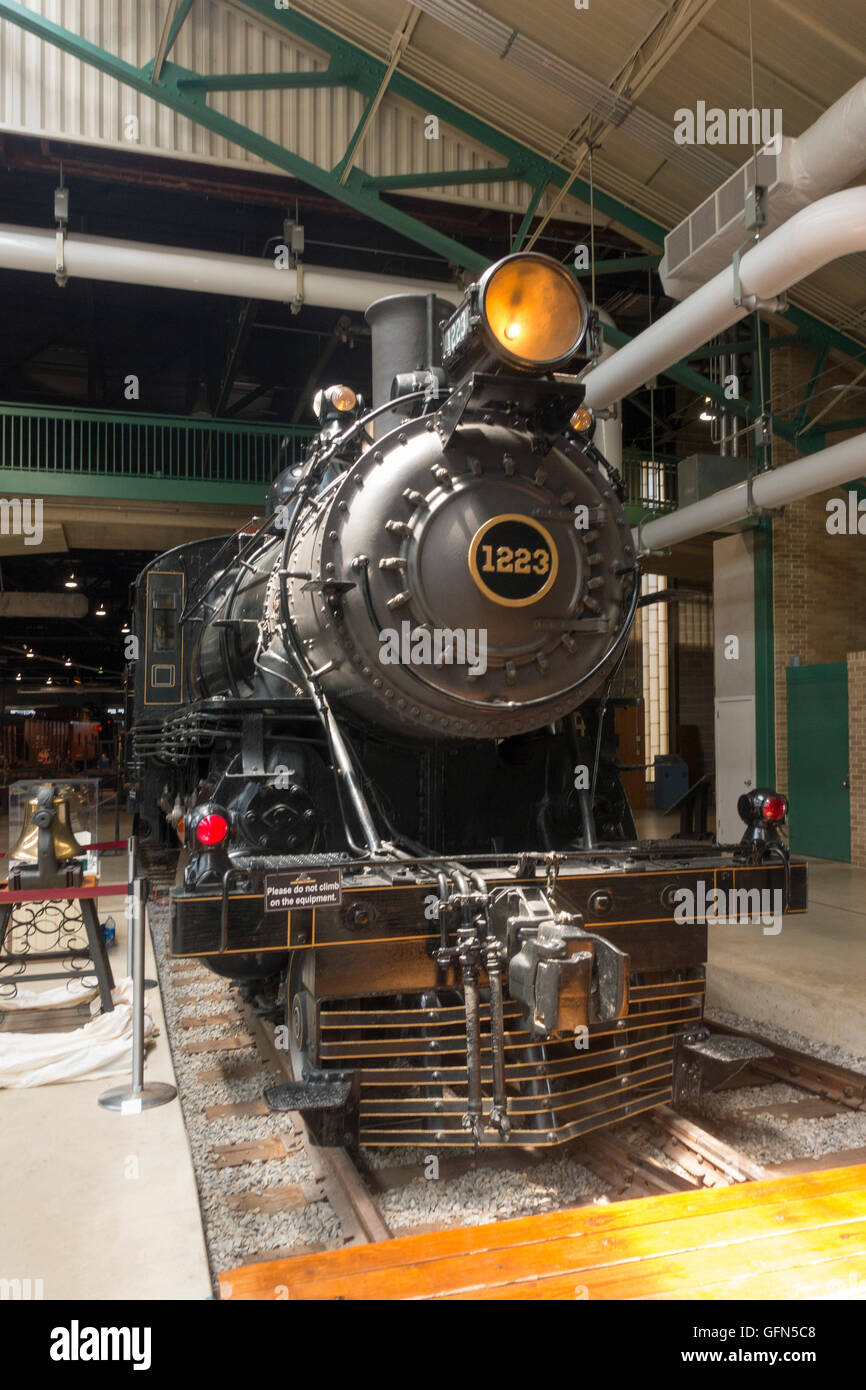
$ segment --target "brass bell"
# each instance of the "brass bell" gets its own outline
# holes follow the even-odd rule
[[[71,859],[78,859],[86,856],[88,850],[76,840],[71,824],[69,799],[54,794],[51,784],[40,788],[36,796],[28,801],[25,819],[18,841],[9,856],[10,868],[20,865],[39,863],[39,832],[50,830],[53,853],[58,863]]]

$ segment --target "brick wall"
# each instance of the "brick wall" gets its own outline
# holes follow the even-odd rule
[[[794,656],[804,665],[847,660],[849,653],[866,649],[866,607],[860,599],[866,588],[866,536],[828,535],[826,527],[828,498],[844,495],[846,488],[837,488],[787,506],[773,524],[773,559],[775,666],[775,721],[776,785],[781,790],[788,790],[788,755],[786,693],[786,669]],[[812,357],[801,348],[783,348],[772,353],[772,400],[785,403],[786,414],[811,371]],[[776,439],[773,445],[773,465],[778,468],[800,456],[790,445]],[[858,793],[852,783],[852,826],[855,800],[863,798],[858,814],[866,817],[866,779]],[[829,397],[817,395],[810,411],[820,409]],[[831,443],[845,437],[842,433],[830,436]],[[836,376],[822,379],[822,388]],[[853,711],[853,693],[849,702]]]
[[[848,653],[849,727],[849,771],[851,790],[850,797],[851,863],[866,867],[866,650]]]

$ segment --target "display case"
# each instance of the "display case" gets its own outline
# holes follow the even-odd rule
[[[31,779],[14,782],[9,789],[9,839],[8,846],[9,864],[15,860],[16,854],[32,827],[37,795],[41,787],[52,786],[55,804],[65,802],[68,807],[68,818],[65,812],[61,822],[85,853],[87,845],[98,842],[99,778],[82,779]],[[96,855],[89,854],[85,872],[97,872]]]

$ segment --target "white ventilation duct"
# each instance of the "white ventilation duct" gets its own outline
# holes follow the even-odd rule
[[[752,481],[750,507],[748,482],[742,482],[667,515],[655,519],[634,530],[641,553],[649,553],[743,521],[756,510],[771,510],[849,482],[866,471],[866,433],[850,439],[781,467],[757,475]]]
[[[301,273],[295,268],[276,269],[275,261],[74,234],[66,238],[63,253],[65,271],[69,277],[90,279],[290,303],[300,294],[303,302],[314,306],[362,312],[377,299],[397,293],[434,293],[457,303],[462,296],[459,288],[440,282],[395,278],[350,270],[304,266]],[[0,223],[0,267],[53,275],[56,268],[56,232]]]
[[[862,79],[797,139],[778,134],[757,154],[757,182],[767,188],[768,232],[778,227],[799,210],[849,183],[866,169],[866,78]],[[725,181],[665,238],[665,254],[658,270],[666,293],[681,301],[690,295],[734,256],[747,238],[744,213],[746,194],[755,184],[755,157],[751,155],[744,165]]]
[[[774,308],[775,299],[794,284],[839,257],[866,250],[866,186],[829,195],[796,214],[744,255],[740,263],[740,297],[747,302],[736,305],[734,274],[730,265],[585,376],[586,405],[596,409],[621,399],[749,313],[755,308],[754,297]]]

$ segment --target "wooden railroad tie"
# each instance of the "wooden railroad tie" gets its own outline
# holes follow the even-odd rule
[[[187,1030],[212,1026],[219,1024],[234,1024],[238,1022],[237,1013],[217,1012],[210,1012],[200,1015],[190,1015],[180,1020],[180,1027]]]
[[[238,1117],[251,1117],[266,1116],[272,1113],[264,1099],[254,1099],[254,1100],[234,1102],[207,1106],[205,1110],[206,1118],[210,1121],[215,1121]]]
[[[245,1079],[255,1075],[259,1075],[270,1070],[265,1063],[259,1060],[251,1061],[239,1061],[229,1055],[222,1066],[202,1070],[197,1073],[197,1080],[205,1084],[214,1083],[226,1083],[239,1079]]]
[[[220,1169],[250,1163],[283,1159],[299,1152],[302,1147],[300,1140],[286,1144],[282,1136],[270,1136],[263,1139],[239,1142],[215,1146],[213,1151],[215,1168]]]
[[[229,1002],[229,996],[221,991],[218,995],[215,989],[203,995],[192,994],[183,996],[174,1001],[178,1007],[188,1007],[197,1004],[206,1003]]]
[[[326,1195],[319,1184],[313,1183],[293,1184],[268,1188],[261,1192],[252,1192],[231,1194],[225,1198],[226,1205],[234,1211],[272,1213],[302,1208],[326,1200]]]
[[[182,1044],[182,1051],[186,1054],[194,1054],[206,1052],[234,1051],[253,1048],[254,1044],[251,1038],[234,1035],[220,1038],[186,1042]]]

